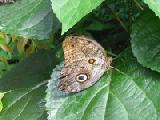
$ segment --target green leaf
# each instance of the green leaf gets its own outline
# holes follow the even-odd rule
[[[22,88],[28,88],[33,87],[40,83],[49,78],[50,74],[50,73],[55,65],[57,64],[57,58],[54,51],[48,51],[40,50],[40,51],[32,55],[28,58],[16,65],[13,69],[3,76],[0,80],[0,91],[4,91],[4,92],[15,89]]]
[[[2,91],[7,92],[3,98],[2,101],[3,105],[3,109],[1,113],[0,114],[0,120],[13,120],[11,119],[18,120],[37,120],[46,119],[46,115],[45,106],[44,108],[45,101],[44,99],[47,80],[48,78],[49,80],[52,69],[58,62],[58,60],[54,51],[46,51],[42,50],[38,52],[37,52],[18,64],[10,71],[5,74],[0,80],[0,91]]]
[[[146,97],[150,102],[147,104],[147,102],[144,106],[140,106],[145,108],[144,109],[143,111],[147,111],[146,112],[144,116],[147,114],[149,114],[150,119],[148,118],[145,120],[150,120],[151,118],[157,120],[157,119],[159,120],[160,118],[160,103],[159,105],[160,97],[160,73],[155,72],[150,70],[143,67],[138,63],[137,64],[136,58],[133,57],[131,51],[127,49],[121,56],[122,57],[115,62],[117,62],[116,65],[122,72],[127,74],[127,75],[132,77],[134,83],[137,87],[137,88],[141,89],[141,91]],[[138,96],[133,95],[133,97],[136,97],[136,101],[139,99],[143,99],[144,103],[145,101],[146,103],[146,99],[144,99],[138,93]],[[151,111],[151,107],[149,107],[149,104],[151,105],[153,109]],[[142,111],[141,114],[142,118],[143,116]],[[134,90],[133,87],[130,89]],[[152,115],[149,113],[152,112]],[[135,92],[137,92],[136,90]]]
[[[114,74],[112,74],[112,81],[110,87],[110,91],[108,103],[108,107],[106,116],[106,118],[108,114],[108,119],[114,120],[115,119],[121,119],[126,120],[130,119],[137,120],[155,120],[160,119],[160,105],[159,103],[160,99],[159,95],[160,87],[160,74],[152,71],[143,67],[139,64],[137,63],[135,58],[132,55],[131,51],[128,49],[124,52],[123,52],[118,60],[116,60],[116,67],[121,71],[121,75],[118,71]]]
[[[1,14],[0,15],[0,31],[3,31],[10,34],[20,35],[21,36],[38,39],[47,39],[49,36],[49,34],[55,32],[59,26],[60,25],[58,20],[56,18],[51,9],[51,4],[50,0],[19,0],[21,1],[16,1],[16,2],[12,4],[2,5],[0,7]]]
[[[89,13],[103,2],[105,0],[73,0],[75,1],[71,0],[51,0],[52,4],[53,11],[54,11],[58,19],[61,21],[62,25],[62,34],[63,34],[68,31],[68,29],[72,27],[74,25],[79,21],[80,21],[82,17],[83,17]]]
[[[0,46],[2,44],[6,44],[6,40],[5,39],[0,37]]]
[[[160,1],[158,0],[143,0],[144,2],[144,3],[148,4],[149,8],[153,11],[154,11],[156,15],[160,17]]]
[[[3,105],[1,101],[2,97],[3,99],[4,93],[0,93],[0,113],[3,108]]]
[[[149,12],[146,12],[142,15],[137,20],[133,26],[131,37],[133,39],[131,40],[132,50],[137,59],[139,63],[148,68],[150,68],[153,70],[160,72],[160,28],[160,22],[159,18],[155,16],[153,12],[147,11]]]
[[[45,103],[43,99],[44,97],[45,86],[44,82],[32,88],[28,89],[20,89],[14,90],[5,94],[4,98],[2,100],[4,107],[1,113],[0,114],[0,119],[3,120],[13,120],[11,119],[18,120],[23,119],[28,120],[26,119],[33,120],[39,120],[39,119],[43,114],[45,112],[44,103]]]
[[[121,119],[126,120],[155,120],[160,119],[160,105],[159,103],[160,99],[159,95],[160,87],[160,74],[147,70],[137,63],[135,58],[132,55],[130,49],[127,49],[115,62],[120,71],[114,70],[115,69],[110,70],[104,74],[98,82],[93,86],[81,92],[69,95],[64,95],[57,91],[56,86],[56,79],[58,78],[59,74],[58,70],[63,66],[61,66],[54,70],[48,85],[47,94],[46,98],[47,102],[46,106],[48,111],[49,116],[48,119],[51,120],[69,120],[73,119],[80,120],[117,120]]]

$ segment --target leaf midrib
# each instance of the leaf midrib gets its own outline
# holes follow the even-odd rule
[[[8,107],[7,108],[6,110],[5,108],[5,112],[6,112],[15,104],[24,97],[38,88],[47,83],[46,81],[40,83],[39,84],[32,88],[29,88],[31,89],[27,92],[26,90],[26,93],[17,99],[14,101],[16,102],[14,102]]]

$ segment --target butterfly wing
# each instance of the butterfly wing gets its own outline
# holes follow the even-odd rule
[[[60,80],[59,86],[61,89],[62,90],[69,93],[72,92],[78,92],[91,86],[101,77],[110,64],[106,62],[108,58],[106,56],[104,49],[95,41],[87,38],[83,36],[70,36],[66,38],[63,43],[64,55],[64,61],[65,65],[61,72],[61,78],[64,78]],[[86,78],[86,80],[82,80]],[[76,80],[79,79],[81,80]]]

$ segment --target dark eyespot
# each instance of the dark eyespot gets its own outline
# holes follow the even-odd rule
[[[97,61],[94,59],[89,59],[88,62],[89,64],[93,64]]]
[[[74,44],[70,45],[74,48]]]
[[[88,78],[87,74],[81,74],[77,75],[76,81],[77,80],[79,82],[83,82],[87,80],[88,80]]]

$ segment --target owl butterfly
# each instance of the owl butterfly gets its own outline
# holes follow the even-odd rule
[[[0,4],[5,3],[3,4],[8,3],[14,3],[16,1],[14,0],[0,0]]]
[[[111,57],[107,57],[103,47],[94,40],[92,40],[83,36],[69,36],[67,37],[66,37],[63,43],[64,57],[64,67],[61,71],[60,73],[60,77],[58,85],[58,88],[62,91],[66,93],[70,93],[77,92],[81,91],[91,86],[97,82],[103,74],[110,66],[112,59]]]

